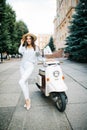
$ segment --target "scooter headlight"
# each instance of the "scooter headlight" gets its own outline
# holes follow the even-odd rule
[[[56,78],[57,77],[59,76],[59,71],[54,71],[53,74]]]

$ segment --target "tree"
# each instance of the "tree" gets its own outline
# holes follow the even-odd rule
[[[16,44],[14,44],[14,48],[17,50],[14,52],[18,53],[18,49],[20,42],[21,39],[24,34],[29,32],[29,31],[26,24],[21,20],[20,20],[16,22],[15,25],[16,34],[17,36],[15,40],[16,42]]]
[[[65,52],[68,52],[69,54],[69,59],[75,60],[81,62],[87,62],[87,0],[79,0],[79,2],[75,9],[75,14],[72,15],[72,19],[70,23],[69,30],[69,34],[66,39],[66,44],[69,45],[65,48]]]
[[[1,61],[3,61],[2,55],[3,51],[4,53],[8,47],[9,42],[10,44],[10,39],[8,30],[7,29],[6,16],[6,11],[5,13],[6,9],[6,0],[1,0],[0,3],[0,51],[1,57]]]
[[[55,46],[53,41],[53,37],[51,35],[50,40],[48,44],[48,45],[51,49],[52,52],[55,51]]]
[[[9,4],[6,4],[6,0],[1,0],[0,3],[0,47],[1,59],[2,61],[2,53],[6,52],[8,54],[14,54],[18,53],[18,48],[20,41],[21,38],[23,34],[28,32],[28,29],[26,25],[23,21],[16,22],[16,16],[15,12]]]
[[[18,38],[17,36],[17,41],[20,42],[20,38],[21,39],[23,34],[27,33],[29,31],[25,23],[21,20],[17,21],[19,22],[16,22],[15,26],[17,33],[16,31]]]
[[[11,55],[11,48],[12,50],[14,43],[15,45],[15,36],[16,38],[15,33],[15,28],[16,16],[15,12],[9,4],[6,4],[6,8],[5,13],[6,13],[5,22],[7,25],[6,29],[8,30],[10,39],[10,43],[8,44],[7,53],[9,54],[10,53]]]

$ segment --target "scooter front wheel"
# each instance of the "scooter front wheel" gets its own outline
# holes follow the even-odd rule
[[[56,106],[59,111],[62,112],[65,110],[66,106],[66,98],[64,93],[60,93],[59,92],[58,97],[56,101]]]

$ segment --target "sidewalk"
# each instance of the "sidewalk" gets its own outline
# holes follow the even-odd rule
[[[65,60],[64,59],[63,64],[61,64],[63,71],[65,75],[65,81],[68,87],[68,91],[67,92],[69,100],[67,108],[65,112],[71,125],[73,129],[74,130],[87,130],[87,64],[72,62],[74,61]]]
[[[20,77],[19,66],[19,61],[7,62],[0,64],[0,130],[87,130],[87,64],[76,63],[65,59],[59,59],[59,60],[64,62],[61,65],[65,78],[65,83],[67,84],[68,88],[67,94],[68,96],[69,101],[68,102],[67,107],[64,113],[60,113],[56,108],[50,99],[44,97],[36,86],[35,83],[35,79],[38,72],[38,67],[37,65],[34,71],[34,72],[29,80],[29,85],[31,101],[32,105],[30,110],[28,111],[27,112],[25,108],[23,108],[24,102],[24,98],[19,85],[18,82]]]
[[[63,64],[61,64],[62,66],[62,68],[66,75],[69,76],[75,81],[79,84],[86,89],[87,89],[87,63],[77,63],[72,61],[66,60],[63,59]]]
[[[0,64],[0,130],[7,130],[8,126],[10,122],[14,112],[20,96],[20,88],[18,86],[18,78],[19,80],[18,68],[19,64],[18,61],[12,60],[8,61],[4,61],[6,62]]]

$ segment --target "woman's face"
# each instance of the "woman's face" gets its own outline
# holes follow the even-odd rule
[[[29,45],[30,45],[32,41],[31,36],[27,36],[26,41],[28,44]]]

